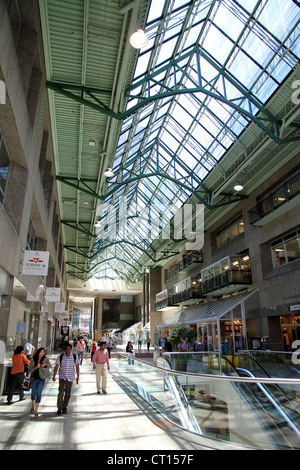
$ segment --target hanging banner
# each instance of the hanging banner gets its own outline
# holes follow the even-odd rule
[[[28,290],[27,293],[26,301],[31,302],[39,302],[39,295],[35,297],[36,296],[33,296]]]
[[[61,294],[61,288],[47,288],[46,291],[46,301],[49,302],[60,302]]]
[[[54,312],[57,313],[64,313],[66,311],[65,308],[65,302],[56,302],[55,305]]]
[[[42,251],[31,251],[25,250],[24,255],[22,270],[22,274],[27,275],[48,276],[49,257],[50,253]]]

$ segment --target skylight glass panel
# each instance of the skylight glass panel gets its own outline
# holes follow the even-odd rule
[[[233,46],[231,41],[218,29],[213,25],[211,25],[206,36],[203,46],[207,52],[209,52],[220,64],[224,64]]]
[[[251,92],[262,104],[266,102],[297,63],[300,46],[299,30],[300,10],[291,0],[245,0],[199,1],[175,0],[167,3],[160,0],[152,0],[146,30],[150,38],[149,45],[139,56],[133,84],[141,80],[139,88],[130,90],[132,94],[143,93],[145,98],[152,97],[152,101],[138,110],[136,114],[124,120],[113,166],[119,169],[123,164],[126,169],[108,183],[110,190],[121,178],[131,178],[130,170],[139,175],[157,174],[133,182],[118,189],[106,202],[114,201],[116,209],[125,194],[128,198],[128,204],[137,207],[139,211],[147,211],[153,205],[168,201],[179,208],[206,177],[252,120],[243,111],[257,113],[258,109],[253,104],[251,109],[242,92],[217,71],[217,64],[239,82],[246,92]],[[180,59],[196,42],[200,47],[200,62],[201,80],[206,92],[193,92],[199,81],[196,54],[179,61],[175,76],[173,68],[160,71],[162,66],[167,67],[171,59]],[[146,221],[141,224],[134,218],[128,222],[129,231],[136,231],[139,241],[147,237]],[[125,244],[119,254],[131,263],[139,259],[143,253],[135,248],[128,250]],[[173,88],[175,81],[181,88],[181,93],[163,97],[158,95],[169,92],[167,87]],[[128,99],[128,110],[141,101],[137,97]],[[156,227],[149,242],[160,235]],[[147,81],[148,70],[150,75],[158,71],[153,80]],[[157,139],[157,148],[147,149]],[[183,32],[184,21],[189,27]],[[115,253],[115,248],[111,247],[110,254]],[[158,45],[155,51],[154,40]],[[210,18],[205,17],[211,11]],[[209,55],[209,61],[203,54]],[[154,212],[157,218],[157,208]],[[183,86],[186,93],[182,93]]]
[[[213,21],[226,35],[232,39],[232,42],[236,42],[243,30],[244,26],[243,22],[236,16],[231,12],[229,17],[229,11],[227,7],[221,3],[213,19]]]

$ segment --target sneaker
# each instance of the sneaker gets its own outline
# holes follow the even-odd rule
[[[107,391],[106,390],[102,390],[102,391],[103,394],[107,394]]]

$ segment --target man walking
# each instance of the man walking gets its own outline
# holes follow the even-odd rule
[[[97,393],[100,394],[100,381],[102,376],[102,390],[103,394],[107,394],[106,388],[107,380],[107,369],[109,370],[110,368],[108,352],[106,348],[106,342],[100,342],[100,348],[95,351],[93,358],[93,369],[96,369],[96,381]]]
[[[55,366],[53,377],[53,381],[57,380],[56,379],[56,375],[59,368],[59,392],[57,402],[57,409],[58,407],[57,415],[59,416],[62,414],[67,414],[67,409],[68,405],[71,395],[72,385],[75,379],[75,368],[76,366],[77,376],[76,381],[78,385],[79,379],[79,361],[78,356],[72,353],[72,344],[67,344],[65,348],[65,352],[58,356]]]
[[[79,340],[77,343],[77,348],[78,354],[80,361],[80,365],[82,365],[84,354],[85,349],[86,345],[85,340],[84,342],[82,335],[81,337],[80,335]]]
[[[29,361],[32,359],[33,354],[35,351],[35,350],[34,346],[25,339],[23,341],[23,353]]]

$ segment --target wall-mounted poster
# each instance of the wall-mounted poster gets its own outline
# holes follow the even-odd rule
[[[48,275],[49,257],[50,253],[43,251],[31,251],[27,250],[24,252],[24,256],[22,270],[22,274],[27,275],[31,275],[46,276]]]

